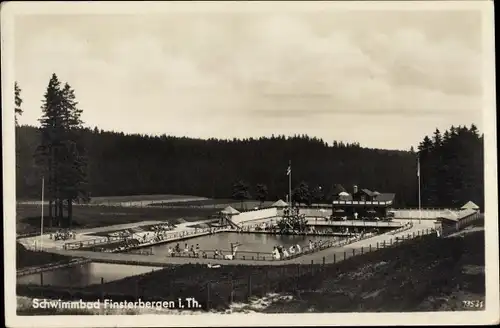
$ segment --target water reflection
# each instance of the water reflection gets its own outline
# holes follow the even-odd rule
[[[129,276],[133,276],[160,269],[160,267],[141,266],[103,263],[87,263],[66,268],[29,275],[16,278],[18,284],[40,284],[43,278],[43,285],[50,285],[66,287],[83,287],[88,285],[101,283],[101,278],[106,282],[122,279]]]

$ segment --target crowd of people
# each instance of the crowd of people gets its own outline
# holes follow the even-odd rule
[[[54,233],[52,233],[49,235],[50,239],[54,239],[55,241],[62,240],[76,239],[76,234],[74,231],[68,230],[61,230],[63,229],[59,230]]]
[[[294,216],[299,215],[299,209],[300,208],[296,207],[288,208],[288,207],[283,209],[283,215],[286,216]]]
[[[188,245],[186,242],[183,249],[181,249],[180,244],[181,243],[177,243],[174,247],[168,247],[168,252],[169,256],[188,256],[190,255],[194,257],[198,257],[200,256],[203,258],[207,258],[207,255],[205,251],[201,251],[200,248],[199,244],[193,245]]]
[[[156,232],[169,231],[173,229],[174,227],[173,225],[166,223],[168,224],[161,224],[150,226],[150,230]]]

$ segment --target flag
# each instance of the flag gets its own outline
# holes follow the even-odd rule
[[[420,177],[420,165],[419,156],[417,159],[417,177]]]

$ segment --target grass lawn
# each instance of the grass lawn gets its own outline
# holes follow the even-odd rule
[[[260,311],[274,313],[331,312],[353,312],[382,311],[386,312],[463,310],[462,300],[484,300],[485,295],[484,256],[484,231],[477,231],[457,238],[439,238],[428,236],[402,244],[397,247],[384,249],[350,258],[336,264],[319,265],[255,266],[235,266],[225,265],[218,269],[210,269],[202,265],[189,265],[173,266],[157,271],[108,283],[101,286],[90,286],[80,290],[95,298],[103,292],[106,297],[118,300],[133,300],[139,297],[145,300],[173,300],[179,297],[195,297],[205,308],[223,310],[228,308],[231,299],[235,302],[246,302],[249,297],[261,297],[269,293],[277,293],[291,296],[286,300],[278,300]],[[75,291],[54,292],[53,297],[71,297],[66,295],[75,295]],[[33,290],[29,296],[37,296]]]
[[[154,207],[169,206],[182,206],[201,207],[224,208],[230,206],[239,210],[241,209],[242,203],[233,199],[200,199],[202,200],[185,201],[162,203],[161,202],[148,205]],[[275,201],[266,201],[261,204],[261,202],[256,200],[248,200],[243,202],[243,209],[247,209],[249,210],[259,206],[268,207],[272,205]]]
[[[163,221],[167,220],[175,224],[184,221],[194,221],[202,219],[208,219],[208,216],[215,213],[213,209],[195,208],[176,208],[146,207],[142,208],[136,207],[119,207],[97,206],[73,206],[73,227],[78,228],[91,228],[119,224],[123,224],[150,220],[154,221],[159,219]],[[16,224],[17,234],[22,234],[40,231],[40,223],[41,205],[17,204],[17,213]],[[44,227],[49,227],[48,216],[44,217]],[[44,206],[44,211],[45,215],[48,213],[48,206]],[[184,219],[180,221],[177,219]]]
[[[155,201],[168,200],[187,199],[191,199],[196,198],[205,199],[202,197],[196,196],[182,195],[178,195],[167,194],[163,195],[143,195],[121,196],[113,196],[91,197],[91,203],[96,204],[118,203],[127,202]]]

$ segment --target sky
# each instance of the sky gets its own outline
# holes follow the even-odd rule
[[[481,11],[333,11],[269,11],[195,12],[125,15],[24,15],[15,17],[15,77],[22,90],[24,115],[19,119],[20,124],[38,125],[42,98],[52,73],[56,73],[61,81],[69,83],[74,89],[86,126],[128,133],[162,134],[200,138],[235,138],[303,134],[318,137],[330,143],[334,140],[360,143],[367,147],[408,150],[437,128],[444,130],[451,126],[476,124],[481,130],[483,103],[482,75]]]

